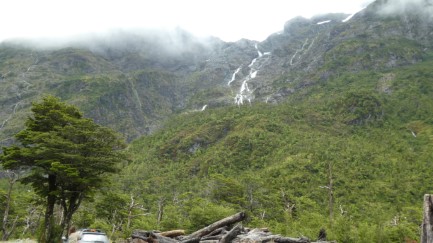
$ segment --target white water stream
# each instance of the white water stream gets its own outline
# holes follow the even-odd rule
[[[260,69],[263,65],[263,61],[262,60],[266,57],[271,55],[271,52],[264,52],[264,53],[259,50],[258,44],[255,44],[255,48],[258,56],[252,60],[250,64],[248,65],[249,71],[249,73],[242,81],[240,88],[235,97],[235,102],[238,106],[242,105],[246,101],[250,102],[251,103],[253,91],[249,88],[248,82],[251,80],[256,78],[258,73]],[[242,66],[241,66],[233,73],[232,78],[228,83],[229,87],[235,80],[236,82],[236,77],[238,73],[242,70]]]
[[[232,78],[228,83],[229,87],[230,85],[234,80],[235,82],[236,76],[236,74],[241,70],[242,66],[241,66],[233,73]]]

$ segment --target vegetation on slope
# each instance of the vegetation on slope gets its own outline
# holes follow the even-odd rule
[[[314,239],[321,228],[327,229],[329,238],[344,242],[400,242],[406,239],[418,239],[423,194],[432,191],[429,175],[432,171],[433,155],[430,150],[433,143],[432,96],[431,61],[388,72],[369,72],[340,76],[320,86],[310,88],[311,96],[294,96],[287,102],[278,106],[265,104],[217,109],[182,115],[171,120],[164,129],[151,136],[144,137],[133,142],[129,149],[134,162],[125,168],[122,174],[115,178],[116,197],[123,197],[126,203],[131,195],[146,208],[148,215],[144,218],[133,218],[129,228],[156,228],[161,229],[184,228],[192,230],[207,224],[224,215],[241,210],[249,214],[248,226],[267,226],[276,232],[294,236],[304,235]],[[111,193],[104,197],[114,197]]]

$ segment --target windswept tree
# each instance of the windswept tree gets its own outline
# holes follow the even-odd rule
[[[3,153],[0,158],[4,168],[28,172],[21,180],[24,184],[30,184],[38,195],[46,199],[46,206],[43,230],[39,238],[39,242],[59,242],[60,230],[69,227],[72,216],[79,207],[83,199],[101,186],[104,182],[103,174],[115,172],[117,168],[117,164],[125,159],[122,149],[126,146],[123,140],[119,135],[108,128],[96,124],[90,119],[84,118],[81,112],[75,107],[62,102],[57,97],[47,96],[39,103],[34,103],[32,107],[33,116],[27,119],[25,129],[16,134],[16,138],[19,143],[3,149]],[[62,205],[63,215],[60,227],[54,223],[54,208],[56,204]]]

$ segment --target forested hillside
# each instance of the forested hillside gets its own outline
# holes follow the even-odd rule
[[[155,215],[147,228],[157,225],[161,228],[197,228],[225,213],[245,210],[250,217],[249,224],[255,226],[267,226],[279,232],[290,235],[304,235],[314,239],[321,228],[327,228],[330,238],[343,242],[402,242],[405,238],[418,240],[423,194],[432,190],[429,175],[432,171],[433,126],[431,113],[433,109],[432,92],[432,73],[430,61],[389,73],[371,73],[339,78],[311,90],[315,95],[306,99],[297,97],[277,106],[267,104],[219,109],[181,116],[171,121],[164,130],[133,142],[129,149],[134,156],[133,161],[124,171],[121,178],[127,178],[126,183],[118,182],[118,187],[126,195],[132,194],[143,198],[150,211]],[[355,87],[349,83],[352,78],[361,81],[364,85]],[[390,92],[382,92],[381,87],[385,79]],[[163,216],[158,223],[157,215],[163,211]],[[426,93],[414,90],[431,90]]]
[[[200,40],[180,30],[173,33],[115,34],[112,42],[97,39],[91,44],[82,42],[60,47],[44,49],[26,44],[6,43],[0,44],[0,144],[7,145],[14,143],[12,136],[23,127],[24,118],[28,116],[31,102],[48,93],[80,108],[86,117],[121,132],[129,142],[126,152],[129,161],[119,165],[120,173],[110,176],[110,183],[85,200],[73,218],[73,223],[81,227],[97,227],[109,232],[112,239],[125,238],[135,229],[153,229],[164,230],[183,228],[190,232],[240,210],[247,213],[246,227],[269,227],[273,232],[296,237],[303,236],[316,240],[320,230],[325,229],[329,239],[341,242],[400,242],[419,240],[423,194],[433,192],[430,176],[433,170],[433,21],[430,0],[404,4],[400,1],[378,0],[354,16],[331,14],[310,18],[295,18],[286,23],[283,30],[262,42],[243,40],[227,44],[217,39]],[[42,209],[39,200],[28,187],[16,183],[12,194],[13,202],[9,216],[11,223],[16,216],[17,226],[12,237],[32,236],[39,226]],[[6,199],[8,187],[14,180],[9,171],[3,171],[0,192]],[[6,201],[2,199],[0,207],[5,207]]]

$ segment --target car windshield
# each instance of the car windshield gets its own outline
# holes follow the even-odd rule
[[[83,234],[81,237],[80,243],[81,242],[101,242],[105,243],[108,242],[107,236],[102,234]]]

